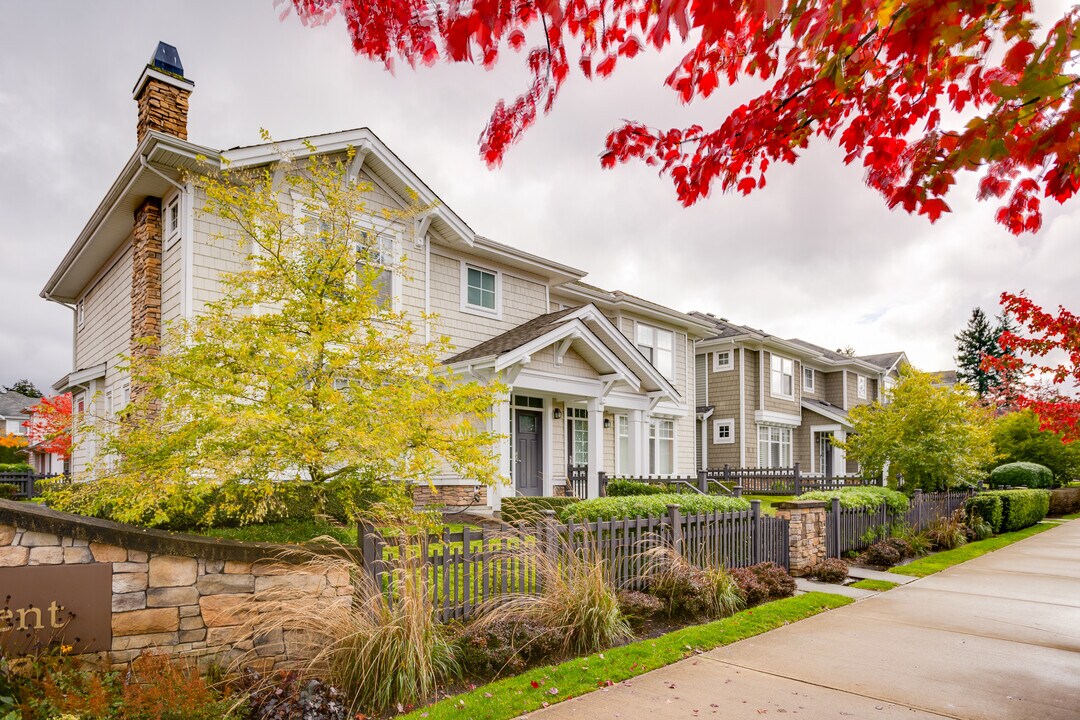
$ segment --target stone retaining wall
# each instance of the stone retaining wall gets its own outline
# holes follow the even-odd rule
[[[254,636],[249,621],[260,597],[284,590],[300,602],[310,599],[313,606],[352,593],[347,572],[309,566],[292,550],[295,559],[290,561],[285,547],[261,543],[246,543],[144,529],[49,510],[33,504],[0,500],[0,567],[49,565],[108,564],[111,568],[111,649],[102,656],[113,666],[123,665],[150,647],[225,664],[243,653],[245,662],[265,671],[286,663],[299,638],[289,638],[289,631]]]

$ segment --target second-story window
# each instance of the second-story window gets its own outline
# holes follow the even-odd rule
[[[732,350],[725,350],[723,351],[716,351],[713,356],[714,360],[713,364],[715,372],[727,371],[733,369]]]
[[[815,372],[813,368],[803,366],[803,389],[807,392],[815,392]]]
[[[861,376],[857,376],[857,397],[860,399],[867,399],[867,377],[859,375]]]
[[[467,266],[465,280],[465,305],[472,309],[493,313],[497,312],[498,277],[496,273],[476,267]]]
[[[182,195],[176,192],[166,204],[164,215],[164,226],[166,242],[166,247],[170,246],[180,237],[181,229],[181,203]]]
[[[365,232],[365,238],[369,241],[366,246],[357,245],[358,254],[357,267],[358,275],[363,265],[369,262],[381,265],[381,273],[376,281],[378,290],[378,299],[381,304],[391,303],[393,295],[392,286],[394,255],[393,238],[386,233],[378,233],[372,238],[371,233]]]
[[[793,360],[772,354],[770,363],[771,385],[771,395],[789,398],[794,398],[794,364]]]
[[[636,333],[636,344],[638,348],[649,361],[655,367],[669,380],[674,380],[674,332],[638,323]]]

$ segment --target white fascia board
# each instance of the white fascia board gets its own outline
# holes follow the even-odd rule
[[[804,401],[801,403],[801,407],[806,410],[835,421],[846,427],[852,427],[851,423],[847,416],[841,412],[816,404],[811,401]]]
[[[575,397],[588,398],[598,398],[603,393],[604,384],[597,380],[556,375],[524,368],[518,375],[513,385],[514,390],[534,391],[547,394],[557,398]]]
[[[791,414],[765,410],[756,410],[754,414],[755,422],[761,424],[772,424],[796,427],[800,425],[802,420],[800,415]]]
[[[631,297],[624,294],[617,294],[607,291],[583,287],[571,282],[558,287],[558,291],[577,299],[609,306],[615,310],[628,309],[638,314],[690,331],[695,339],[707,337],[715,331],[715,326],[698,320],[684,313],[660,305],[647,300]]]
[[[523,267],[541,277],[547,277],[557,286],[568,281],[578,279],[585,276],[586,272],[578,269],[537,256],[497,242],[485,237],[476,235],[474,250],[483,252],[483,256],[510,262],[506,263],[516,267]]]
[[[465,244],[471,247],[475,244],[476,234],[459,216],[442,203],[434,191],[402,161],[372,132],[367,127],[305,138],[295,139],[282,142],[256,145],[232,149],[222,153],[222,157],[226,159],[234,166],[243,167],[268,163],[279,159],[282,152],[297,157],[305,157],[312,154],[306,143],[313,145],[318,155],[344,151],[351,147],[367,152],[366,164],[370,166],[371,157],[376,158],[415,192],[422,203],[435,206],[433,213],[445,222]]]
[[[671,383],[648,361],[634,343],[615,327],[607,317],[603,315],[595,305],[588,304],[567,315],[568,318],[590,320],[601,326],[612,342],[619,346],[625,352],[632,357],[639,359],[640,370],[676,402],[681,402],[681,396]]]

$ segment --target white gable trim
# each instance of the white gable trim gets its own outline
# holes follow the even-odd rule
[[[636,390],[640,390],[640,378],[626,365],[580,320],[574,319],[559,326],[532,341],[502,355],[496,359],[494,369],[499,371],[516,364],[545,348],[565,339],[579,340],[600,356],[613,370],[613,374]]]

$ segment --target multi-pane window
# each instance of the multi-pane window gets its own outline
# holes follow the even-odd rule
[[[864,376],[857,376],[857,397],[860,399],[867,399],[867,378]]]
[[[804,377],[803,384],[804,391],[810,392],[814,392],[815,388],[815,372],[813,368],[803,366],[803,373]]]
[[[771,391],[774,396],[780,396],[790,398],[794,397],[794,364],[793,360],[772,354],[770,363],[771,385]]]
[[[571,464],[580,465],[587,465],[589,461],[589,445],[588,410],[579,408],[567,408],[569,448],[569,459]]]
[[[759,440],[759,453],[758,462],[760,468],[782,468],[791,466],[792,430],[786,427],[764,426],[759,426],[758,430]]]
[[[674,332],[638,323],[636,333],[636,345],[645,357],[669,380],[674,380]]]
[[[492,272],[473,267],[467,267],[466,274],[466,304],[471,307],[495,313],[497,306],[497,275]]]
[[[655,420],[650,423],[649,430],[649,475],[674,475],[674,442],[675,434],[673,420]]]
[[[713,421],[713,440],[714,444],[734,444],[734,419],[718,419]]]
[[[728,350],[723,351],[718,351],[714,353],[714,371],[718,372],[723,371],[730,370],[733,368],[732,351]]]
[[[376,264],[381,267],[381,271],[375,282],[378,292],[378,300],[382,305],[392,301],[392,282],[394,257],[393,238],[387,234],[372,234],[364,232],[366,244],[357,246],[357,271],[359,276],[363,267],[369,263]]]
[[[629,420],[628,416],[624,415],[618,415],[615,419],[616,441],[616,473],[627,474],[631,472],[632,464],[630,454],[630,443]]]

